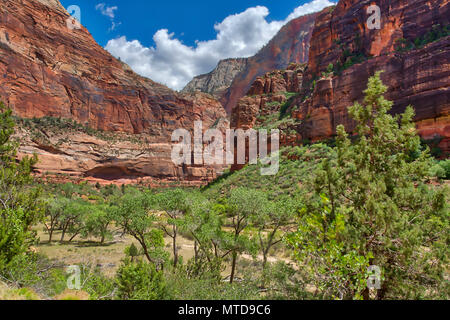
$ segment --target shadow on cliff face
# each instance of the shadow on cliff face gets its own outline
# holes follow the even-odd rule
[[[128,168],[120,166],[104,166],[100,167],[97,167],[85,173],[85,177],[91,177],[99,179],[108,180],[110,181],[122,179],[135,179],[140,177],[144,177],[145,175],[141,173],[134,170],[131,170]]]

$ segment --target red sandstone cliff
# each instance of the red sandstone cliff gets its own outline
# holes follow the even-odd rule
[[[111,158],[110,151],[89,153],[80,148],[78,153],[64,154],[55,151],[54,146],[41,146],[37,143],[22,147],[22,153],[37,152],[42,160],[37,166],[42,170],[52,169],[59,172],[86,174],[103,171],[106,178],[111,171],[144,175],[178,177],[180,171],[171,164],[169,140],[171,132],[178,128],[193,129],[195,120],[203,119],[205,128],[227,116],[220,103],[207,95],[199,94],[179,94],[162,85],[137,75],[126,65],[117,60],[97,44],[85,28],[70,30],[66,22],[69,15],[57,0],[1,0],[0,7],[0,97],[19,117],[28,118],[48,116],[73,119],[92,128],[101,130],[145,135],[148,145],[145,153],[133,151],[134,147]],[[92,145],[92,141],[83,142],[81,137],[74,143],[82,146]],[[182,177],[190,176],[185,169]],[[205,178],[199,173],[199,179]],[[122,150],[127,150],[125,145]]]
[[[381,78],[390,89],[386,97],[394,102],[393,113],[402,113],[407,105],[413,105],[417,115],[415,120],[420,134],[426,139],[440,137],[440,147],[445,151],[450,151],[450,63],[450,36],[443,36],[438,39],[426,40],[431,31],[442,28],[449,25],[450,5],[448,0],[425,1],[387,0],[373,1],[341,0],[336,7],[323,9],[317,16],[310,44],[309,59],[298,95],[290,104],[289,109],[295,121],[299,140],[309,139],[315,141],[325,139],[334,135],[336,127],[343,123],[349,131],[353,130],[354,124],[348,115],[347,108],[356,101],[362,101],[363,91],[367,86],[367,79],[378,70],[385,70]],[[259,102],[249,103],[250,96],[240,101],[232,116],[233,126],[240,126],[245,122],[255,123],[258,115],[262,110]],[[367,25],[367,7],[374,3],[379,4],[381,11],[381,30],[368,30]],[[244,114],[245,121],[238,120]],[[417,42],[418,45],[403,45]]]
[[[280,133],[280,142],[282,146],[291,145],[291,146],[301,144],[301,137],[298,133],[301,122],[290,117],[290,105],[301,89],[306,64],[301,65],[293,63],[284,70],[273,71],[257,78],[250,89],[247,96],[241,98],[231,114],[231,127],[247,130],[252,128],[255,129],[279,129]],[[243,165],[233,165],[231,169],[236,170],[242,169]]]
[[[424,42],[419,46],[398,51],[398,44],[404,42],[411,43],[426,38],[426,34],[436,28],[441,28],[449,25],[450,5],[448,0],[414,0],[381,0],[377,1],[341,0],[334,10],[325,9],[318,15],[314,29],[309,56],[308,69],[303,86],[303,95],[296,101],[300,110],[294,115],[304,122],[301,133],[306,138],[317,140],[333,135],[337,125],[344,124],[348,130],[353,130],[354,124],[348,116],[347,107],[362,99],[362,91],[367,87],[367,79],[378,70],[383,70],[382,79],[389,89],[386,97],[394,102],[393,113],[403,112],[406,106],[413,105],[417,114],[416,119],[419,132],[424,138],[429,139],[437,135],[442,137],[441,147],[446,150],[450,150],[450,40],[448,36],[429,43]],[[381,30],[367,28],[367,7],[374,3],[380,6],[381,12]],[[352,59],[356,60],[355,64],[342,71],[326,76],[320,76],[330,64],[337,66],[347,63]],[[315,78],[316,84],[313,93],[308,93]],[[305,102],[301,102],[305,95],[311,95]]]
[[[245,96],[257,77],[261,76],[273,70],[284,69],[291,63],[305,63],[308,59],[309,44],[315,20],[316,14],[310,14],[295,19],[286,24],[270,42],[254,56],[248,59],[247,64],[244,70],[235,76],[230,88],[224,94],[220,100],[229,114],[237,104],[239,99]]]

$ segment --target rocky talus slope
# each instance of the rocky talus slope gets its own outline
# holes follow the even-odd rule
[[[367,28],[367,8],[373,1],[340,0],[336,7],[325,9],[317,15],[310,44],[309,57],[299,88],[283,110],[295,129],[297,141],[316,141],[325,140],[333,136],[338,125],[343,123],[348,131],[353,130],[355,124],[349,117],[347,110],[355,101],[363,102],[363,91],[367,86],[367,79],[379,70],[383,70],[382,79],[389,88],[387,98],[394,102],[393,113],[402,113],[408,105],[412,105],[416,112],[416,122],[419,133],[424,139],[437,141],[444,154],[450,152],[450,44],[449,29],[450,4],[448,0],[424,1],[383,0],[378,2],[382,13],[380,30]],[[242,99],[232,113],[232,126],[246,128],[256,126],[258,115],[264,109],[259,100],[253,96],[252,88],[246,97]],[[253,86],[261,87],[261,80],[257,79]]]
[[[36,152],[41,160],[37,166],[37,170],[61,172],[73,175],[88,176],[94,174],[106,178],[151,176],[170,179],[205,180],[212,179],[207,168],[178,168],[170,161],[170,136],[173,130],[180,128],[193,130],[195,120],[202,120],[205,129],[227,117],[220,103],[208,95],[199,93],[191,94],[179,94],[162,85],[137,75],[126,65],[116,59],[98,45],[86,29],[72,29],[67,26],[68,13],[57,0],[1,0],[0,8],[0,100],[13,109],[18,118],[35,118],[48,117],[70,119],[92,129],[138,136],[145,145],[143,149],[137,147],[132,143],[109,145],[102,141],[78,132],[52,140],[56,136],[49,134],[44,144],[35,142],[22,136],[21,154]],[[69,139],[66,144],[54,145],[61,140]],[[42,134],[46,134],[46,128],[40,128]]]

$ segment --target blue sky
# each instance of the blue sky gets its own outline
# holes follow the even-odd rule
[[[292,18],[318,10],[332,3],[328,0],[233,0],[223,1],[199,0],[189,1],[107,0],[60,0],[64,7],[77,4],[81,10],[81,22],[92,34],[98,43],[113,54],[129,64],[135,71],[156,81],[163,83],[176,90],[181,89],[193,76],[211,71],[220,59],[253,55],[276,34],[280,27]]]

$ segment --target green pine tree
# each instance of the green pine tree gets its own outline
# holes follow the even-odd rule
[[[14,132],[14,128],[15,124],[12,116],[12,111],[8,109],[0,102],[0,270],[4,270],[15,257],[27,252],[31,244],[36,240],[35,233],[31,231],[31,226],[41,219],[43,215],[43,204],[39,199],[40,193],[39,189],[30,187],[33,181],[31,173],[32,167],[37,161],[37,157],[28,158],[26,157],[20,161],[16,161],[17,151],[18,145],[10,139]]]
[[[449,212],[446,200],[448,189],[426,185],[427,177],[432,161],[428,150],[420,153],[420,140],[413,121],[414,112],[412,107],[408,107],[403,115],[389,115],[393,103],[383,98],[388,88],[382,83],[379,72],[369,80],[368,88],[365,92],[364,107],[356,102],[349,110],[349,114],[356,122],[356,140],[353,144],[342,125],[337,128],[338,136],[335,156],[325,159],[316,173],[312,186],[316,192],[306,198],[306,205],[300,220],[300,231],[290,238],[300,262],[311,268],[317,289],[325,297],[390,299],[394,298],[415,299],[436,297],[448,298],[449,289],[444,277],[445,267],[448,263],[448,232]],[[377,290],[368,290],[366,280],[368,276],[365,271],[369,265],[381,268],[381,288]]]

